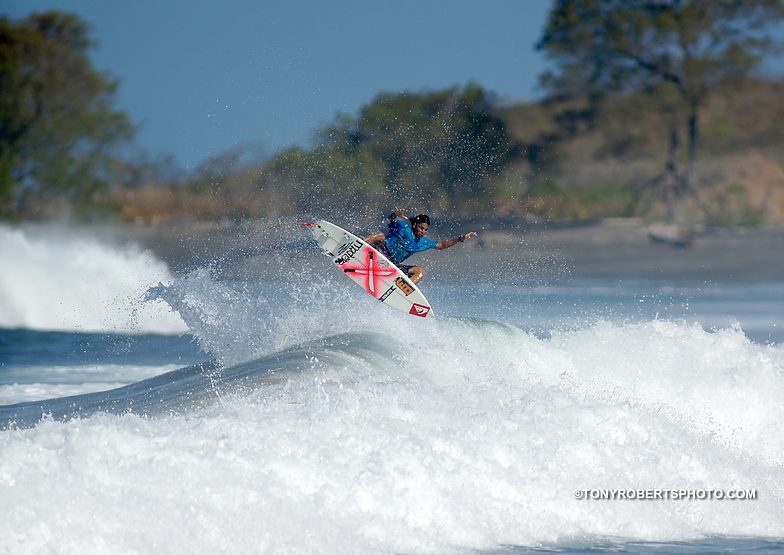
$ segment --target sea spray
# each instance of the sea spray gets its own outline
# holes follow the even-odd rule
[[[499,307],[487,307],[484,320],[443,316],[426,322],[383,308],[325,266],[324,272],[294,273],[279,280],[230,283],[204,268],[149,291],[151,298],[163,299],[179,312],[202,346],[221,365],[212,382],[196,380],[200,373],[186,369],[156,377],[154,388],[143,384],[134,390],[146,402],[115,414],[100,411],[64,422],[51,418],[33,427],[0,432],[0,543],[0,551],[47,551],[212,553],[216,552],[331,553],[441,553],[496,549],[508,545],[543,546],[584,545],[607,538],[630,541],[687,541],[720,535],[780,538],[784,532],[783,439],[784,350],[751,342],[738,326],[708,331],[696,324],[658,319],[624,323],[603,321],[562,329],[556,318],[544,335],[492,320]],[[576,490],[647,489],[755,489],[756,500],[596,500],[575,498]]]
[[[68,230],[48,229],[37,232],[0,226],[0,259],[3,267],[0,273],[0,327],[51,330],[179,333],[186,330],[182,320],[163,303],[143,303],[144,291],[154,283],[171,281],[172,277],[166,265],[152,254],[133,244],[118,246]]]
[[[341,281],[342,287],[330,279],[329,275],[305,275],[301,272],[292,272],[286,282],[272,281],[252,284],[244,281],[224,281],[217,278],[212,268],[199,268],[169,283],[150,288],[146,294],[147,299],[153,301],[163,300],[180,315],[202,348],[224,366],[231,366],[305,342],[326,333],[350,332],[365,329],[383,329],[387,327],[404,327],[411,324],[410,317],[377,310],[380,304],[372,299],[363,297],[348,284]]]
[[[712,333],[691,325],[659,321],[620,325],[606,323],[541,339],[510,326],[488,321],[442,318],[423,326],[403,326],[354,332],[324,330],[296,349],[295,358],[276,351],[222,372],[278,376],[224,395],[221,403],[148,419],[133,415],[99,415],[66,423],[46,422],[32,429],[3,432],[0,465],[0,550],[31,549],[200,552],[233,551],[377,553],[400,552],[439,553],[513,545],[565,544],[607,537],[652,541],[690,540],[719,534],[779,537],[784,529],[780,422],[784,417],[779,399],[784,391],[784,361],[781,350],[752,344],[736,328]],[[597,501],[574,498],[574,490],[589,488],[749,488],[760,492],[754,501]]]

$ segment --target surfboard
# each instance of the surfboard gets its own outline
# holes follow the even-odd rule
[[[363,288],[365,292],[388,306],[417,317],[425,318],[433,316],[432,308],[425,297],[408,276],[383,255],[364,241],[341,227],[324,220],[313,222],[298,222],[310,230],[324,254],[330,257],[344,275]]]

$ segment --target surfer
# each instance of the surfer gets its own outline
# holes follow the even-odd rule
[[[430,220],[428,215],[421,214],[411,218],[407,217],[403,210],[396,209],[390,216],[390,221],[387,234],[380,232],[365,238],[365,242],[380,252],[409,276],[414,284],[418,284],[425,275],[425,270],[420,266],[402,265],[401,262],[413,254],[434,248],[441,251],[476,236],[476,232],[471,231],[456,238],[438,242],[433,241],[426,236],[429,231]]]

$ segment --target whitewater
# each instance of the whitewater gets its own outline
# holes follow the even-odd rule
[[[214,265],[175,275],[148,250],[77,235],[2,229],[0,319],[0,553],[443,553],[528,552],[532,550],[682,553],[707,549],[776,552],[784,529],[784,351],[778,333],[784,300],[780,284],[764,284],[699,292],[639,283],[623,288],[607,283],[503,288],[494,283],[456,282],[431,276],[425,290],[439,317],[420,321],[381,306],[342,277],[315,249],[269,256],[269,272],[239,280]],[[754,500],[596,500],[575,498],[577,489],[755,489]],[[295,260],[297,267],[281,272],[283,260]]]

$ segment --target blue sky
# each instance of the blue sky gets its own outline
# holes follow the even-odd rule
[[[537,77],[546,67],[542,56],[534,50],[551,4],[550,0],[494,0],[490,2],[407,0],[388,2],[348,0],[290,0],[278,2],[259,0],[136,0],[125,2],[98,0],[4,0],[3,12],[17,19],[37,10],[56,9],[75,13],[88,22],[99,45],[91,54],[96,66],[120,80],[116,107],[128,112],[139,129],[135,143],[151,154],[173,153],[181,167],[192,168],[207,157],[240,145],[269,154],[292,144],[309,145],[315,131],[331,122],[339,111],[353,115],[380,92],[435,90],[474,81],[506,100],[532,100],[538,96]]]

